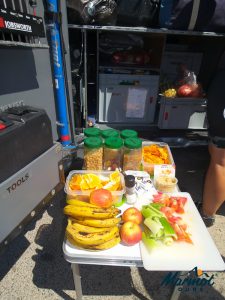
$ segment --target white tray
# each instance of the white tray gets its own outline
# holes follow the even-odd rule
[[[149,253],[142,241],[140,244],[141,254],[143,265],[146,270],[153,271],[189,271],[196,267],[205,271],[221,271],[225,270],[225,264],[204,223],[190,195],[191,194],[179,192],[177,193],[173,193],[174,196],[182,196],[187,198],[187,202],[185,206],[185,213],[183,216],[184,221],[188,224],[188,232],[190,232],[193,245],[185,242],[175,242],[170,246],[161,245],[163,246],[156,249]]]
[[[91,264],[104,265],[125,266],[129,266],[133,265],[142,266],[142,262],[140,252],[140,248],[139,244],[131,246],[126,246],[121,243],[114,247],[113,248],[101,251],[90,251],[79,249],[74,246],[66,239],[64,240],[63,247],[64,257],[68,262],[72,263]],[[122,212],[129,207],[132,206],[125,204],[119,208]]]

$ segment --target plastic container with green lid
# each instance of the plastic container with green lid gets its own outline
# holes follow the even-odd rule
[[[101,130],[99,128],[92,127],[84,129],[84,135],[87,137],[100,137],[101,135]]]
[[[84,139],[84,169],[89,170],[102,170],[103,164],[103,143],[101,138],[99,137],[89,137]]]
[[[138,137],[138,135],[137,131],[128,129],[123,129],[125,130],[122,130],[120,134],[121,138],[125,139],[128,138],[133,138]]]
[[[129,138],[125,139],[124,144],[123,164],[123,169],[124,171],[129,170],[140,170],[141,163],[142,159],[142,142],[140,138],[135,137],[133,138]]]
[[[106,129],[101,131],[101,135],[103,139],[106,139],[110,137],[119,137],[119,132],[117,130],[113,129]]]
[[[122,168],[122,164],[123,146],[123,141],[121,138],[117,137],[108,137],[105,141],[104,149],[103,162],[103,166],[104,170],[109,170],[109,171],[113,170],[120,169]]]

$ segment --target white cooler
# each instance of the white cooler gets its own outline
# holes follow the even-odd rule
[[[156,103],[157,99],[159,80],[159,75],[143,75],[109,74],[99,74],[99,94],[98,117],[98,122],[111,123],[118,123],[149,124],[154,121]]]
[[[161,97],[160,102],[160,109],[158,123],[158,127],[161,129],[207,129],[206,108],[207,99],[197,98],[171,98]]]

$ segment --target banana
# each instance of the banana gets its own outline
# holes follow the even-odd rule
[[[80,244],[76,242],[75,241],[68,233],[66,233],[66,237],[69,242],[73,245],[80,249],[90,249],[90,247],[89,246],[85,246]]]
[[[119,234],[117,235],[112,239],[106,242],[99,245],[94,246],[90,246],[90,249],[95,250],[104,250],[109,249],[117,245],[121,240]]]
[[[79,232],[86,233],[94,233],[103,232],[110,229],[111,228],[97,228],[84,225],[78,223],[74,223],[70,226],[74,227],[72,228]]]
[[[89,246],[95,246],[106,242],[112,239],[116,236],[118,235],[119,231],[118,227],[116,226],[102,232],[94,233],[84,233],[80,231],[75,230],[73,227],[73,226],[68,225],[66,229],[66,233],[70,238],[74,240],[75,243],[79,243],[77,244],[84,246],[82,247]]]
[[[102,208],[83,207],[81,206],[68,205],[64,207],[64,214],[74,217],[74,218],[79,217],[89,217],[94,218],[105,219],[113,217],[120,213],[120,210],[114,207],[106,209]]]
[[[104,219],[98,219],[86,218],[82,218],[76,217],[76,219],[72,219],[72,222],[75,222],[80,224],[85,225],[92,227],[102,228],[107,227],[113,227],[117,225],[121,222],[121,218],[119,217],[110,218]]]
[[[90,203],[83,201],[82,201],[78,199],[67,199],[66,202],[68,205],[81,206],[86,207],[99,208],[99,207]]]
[[[71,238],[68,234],[67,237],[68,241],[73,245],[80,249],[91,250],[93,251],[98,250],[106,250],[111,248],[117,245],[121,240],[119,234],[112,239],[106,242],[99,245],[91,246],[83,245],[76,242],[75,242],[73,238]]]

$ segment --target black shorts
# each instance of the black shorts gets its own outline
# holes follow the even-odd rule
[[[225,70],[221,70],[216,74],[211,83],[208,90],[207,95],[208,100],[207,111],[207,115],[209,127],[209,135],[212,142],[217,146],[223,148],[225,148]]]

